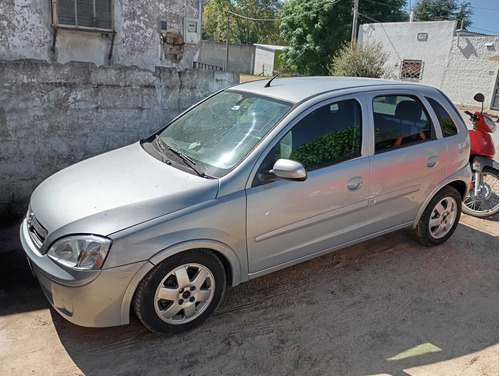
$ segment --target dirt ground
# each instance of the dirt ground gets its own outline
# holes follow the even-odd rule
[[[182,335],[158,336],[147,331],[134,316],[130,325],[112,328],[82,328],[69,323],[51,308],[30,271],[17,242],[0,238],[0,283],[0,375],[186,375],[313,375],[385,375],[398,376],[499,375],[499,237],[498,215],[490,219],[480,219],[463,215],[457,231],[447,243],[437,248],[424,248],[410,239],[406,231],[400,231],[368,241],[228,289],[216,314],[200,327]]]
[[[437,248],[424,248],[410,239],[406,231],[399,231],[254,280],[228,290],[216,314],[200,327],[181,335],[159,337],[146,330],[134,316],[129,326],[101,329],[77,327],[59,316],[49,305],[31,274],[20,250],[14,250],[0,255],[0,375],[341,375],[499,375],[498,216],[488,220],[463,215],[457,231],[447,243]]]

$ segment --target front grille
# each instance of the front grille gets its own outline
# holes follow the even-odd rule
[[[41,248],[48,234],[48,232],[39,222],[32,211],[30,210],[28,211],[27,220],[28,230],[31,238],[38,248]]]

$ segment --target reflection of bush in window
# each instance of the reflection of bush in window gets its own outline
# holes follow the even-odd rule
[[[344,160],[355,157],[360,155],[361,143],[361,132],[360,127],[347,127],[340,130],[327,134],[316,137],[313,141],[305,143],[292,151],[290,158],[300,162],[308,169],[319,167],[323,165]]]
[[[444,119],[440,118],[440,122],[443,130],[443,134],[445,137],[450,136],[457,134],[457,130],[455,125],[452,119]]]

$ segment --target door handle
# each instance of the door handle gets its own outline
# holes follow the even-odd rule
[[[431,168],[435,166],[438,162],[438,157],[436,156],[432,156],[427,159],[427,167]]]
[[[347,186],[348,190],[353,191],[354,191],[360,188],[363,182],[363,178],[358,176],[352,178],[347,182]]]

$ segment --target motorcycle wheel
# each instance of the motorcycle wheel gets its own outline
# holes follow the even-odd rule
[[[462,211],[466,214],[481,218],[493,216],[499,212],[499,179],[498,170],[492,169],[486,169],[481,172],[479,185],[480,189],[479,195],[474,195],[474,189],[476,182],[473,180],[469,191],[462,204]]]

